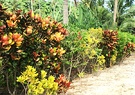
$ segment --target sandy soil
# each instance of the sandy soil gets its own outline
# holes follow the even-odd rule
[[[71,87],[67,92],[66,95],[135,95],[135,54],[131,54],[133,55],[125,59],[120,65],[116,65],[110,68],[108,68],[102,71],[99,71],[93,74],[87,75],[84,78],[73,80],[73,84],[72,82]]]

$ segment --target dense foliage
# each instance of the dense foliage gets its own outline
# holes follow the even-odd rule
[[[0,4],[0,48],[1,66],[2,72],[0,73],[5,75],[2,77],[8,79],[7,83],[9,87],[12,86],[17,87],[16,78],[19,74],[20,75],[27,65],[30,65],[37,68],[38,72],[40,69],[44,69],[47,73],[46,77],[48,77],[51,75],[57,76],[61,64],[61,57],[65,51],[61,46],[60,43],[65,37],[67,34],[67,29],[63,28],[62,24],[55,21],[50,18],[51,17],[42,18],[38,15],[34,15],[32,11],[30,11],[27,13],[23,15],[20,10],[18,10],[14,12],[7,12]]]
[[[44,94],[49,95],[53,95],[66,92],[70,86],[71,82],[69,81],[77,77],[83,77],[85,73],[90,73],[107,68],[118,63],[126,57],[130,55],[135,48],[135,38],[133,34],[134,32],[134,27],[132,23],[129,23],[129,21],[134,21],[134,6],[129,8],[132,3],[125,0],[120,0],[119,5],[118,13],[117,22],[116,26],[112,24],[113,18],[112,20],[113,15],[112,12],[114,7],[113,5],[114,1],[112,0],[106,2],[107,6],[105,8],[103,0],[84,0],[81,2],[75,2],[76,6],[71,2],[69,2],[69,21],[68,25],[63,26],[62,22],[63,18],[62,12],[64,9],[62,8],[63,0],[59,0],[60,2],[56,0],[50,0],[46,1],[42,0],[5,0],[0,0],[3,5],[3,7],[0,3],[0,88],[2,87],[4,89],[3,93],[7,91],[10,95],[19,95],[22,91],[22,95],[39,95]],[[122,5],[123,9],[120,9]],[[128,31],[126,32],[120,32],[122,31]]]

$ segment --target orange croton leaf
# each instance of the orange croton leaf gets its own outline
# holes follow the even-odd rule
[[[1,41],[3,46],[6,45],[11,45],[15,42],[12,41],[11,32],[9,35],[5,34],[6,35],[1,36]]]
[[[58,29],[59,29],[63,28],[61,23],[57,23],[57,25]]]
[[[40,16],[37,14],[34,16],[35,21],[37,22],[41,22],[42,21]]]
[[[9,28],[10,26],[12,28],[16,26],[16,20],[14,23],[12,20],[8,20],[6,21]]]
[[[63,48],[61,48],[57,50],[57,53],[61,56],[66,52]]]
[[[52,48],[49,48],[49,51],[51,55],[55,56],[57,54],[56,51],[56,47],[54,48],[50,47]]]
[[[41,39],[42,43],[45,44],[46,43],[46,39]]]
[[[22,35],[17,33],[13,33],[15,34],[12,34],[12,38],[15,43],[16,41],[16,45],[17,47],[20,46],[23,40]]]
[[[58,42],[59,42],[64,39],[64,36],[59,32],[54,33],[56,34],[52,34],[50,40],[54,40]]]
[[[42,29],[45,30],[46,30],[49,25],[50,21],[50,18],[48,17],[44,19],[42,19]]]
[[[21,46],[22,42],[16,42],[16,45],[17,47]]]
[[[32,26],[28,26],[26,30],[26,31],[29,36],[32,32],[33,27]]]
[[[52,31],[51,29],[48,29],[47,32],[48,35],[51,35]]]
[[[1,40],[2,42],[7,41],[8,41],[8,37],[7,34],[3,36],[2,35]]]
[[[44,22],[47,24],[51,23],[50,22],[50,17],[48,17],[44,19]]]
[[[9,43],[9,39],[7,35],[8,34],[1,36],[1,38],[2,46],[10,44]]]
[[[13,33],[15,34],[12,34],[12,37],[15,42],[19,41],[18,40],[21,36],[21,35],[17,33]]]
[[[28,15],[32,18],[34,18],[34,13],[31,9],[28,13]]]
[[[2,46],[7,45],[10,43],[8,41],[4,41],[2,44]]]
[[[51,54],[55,52],[54,51],[52,47],[48,49],[50,50],[49,51]]]
[[[10,18],[10,20],[16,21],[17,17],[14,13]]]

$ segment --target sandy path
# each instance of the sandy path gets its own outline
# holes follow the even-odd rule
[[[83,78],[74,80],[71,86],[71,87],[66,94],[67,95],[135,95],[135,54],[131,54],[133,55],[131,56],[124,61],[123,62],[121,65],[117,65],[110,68],[108,68],[102,71],[100,71],[95,74],[87,75]]]

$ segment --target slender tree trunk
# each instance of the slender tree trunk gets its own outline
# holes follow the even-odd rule
[[[31,0],[31,9],[33,13],[33,0]]]
[[[75,5],[77,8],[77,2],[78,1],[74,0]]]
[[[64,0],[63,5],[63,24],[68,24],[68,0]]]
[[[117,13],[118,0],[115,0],[114,5],[114,10],[113,21],[114,25],[116,23]]]

